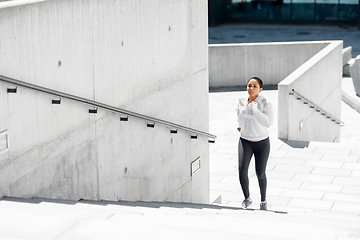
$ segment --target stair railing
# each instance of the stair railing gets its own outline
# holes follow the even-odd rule
[[[339,119],[335,117],[312,102],[304,97],[298,93],[293,89],[292,90],[289,94],[290,95],[296,96],[297,100],[303,100],[303,103],[308,105],[311,108],[315,109],[315,111],[320,113],[322,115],[328,118],[337,124],[340,124],[340,126],[344,126],[344,123]]]
[[[150,125],[148,122],[148,127],[154,127],[155,123],[159,124],[164,125],[170,128],[171,133],[177,133],[178,129],[191,133],[191,138],[196,139],[198,135],[202,135],[208,137],[210,143],[216,142],[215,141],[216,136],[206,132],[191,128],[178,124],[164,120],[148,116],[116,107],[105,104],[88,99],[65,93],[36,85],[22,81],[3,76],[0,75],[0,81],[6,82],[14,85],[19,86],[49,94],[68,99],[78,102],[84,103],[92,106],[97,107],[121,114],[138,118],[151,122]],[[7,92],[16,92],[16,89],[10,89],[8,88]],[[96,111],[97,110],[89,110],[89,112]],[[120,119],[124,119],[122,116]]]

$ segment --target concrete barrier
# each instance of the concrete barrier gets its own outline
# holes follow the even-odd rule
[[[352,52],[351,54],[352,48],[351,46],[348,47],[343,49],[342,53],[343,59],[342,63],[343,67],[347,64],[352,57]]]
[[[153,0],[94,1],[72,0],[52,0],[48,1],[17,1],[0,3],[0,32],[5,33],[0,35],[0,74],[5,76],[107,104],[208,132],[208,80],[207,1],[173,0],[160,2]],[[0,153],[0,196],[59,198],[64,199],[125,200],[197,202],[209,203],[208,138],[199,136],[196,140],[191,139],[189,133],[180,131],[176,134],[170,134],[170,129],[163,126],[148,129],[146,121],[129,117],[129,121],[121,122],[118,114],[98,109],[98,114],[89,114],[90,106],[63,99],[60,104],[52,105],[53,96],[20,87],[16,93],[6,93],[7,88],[15,87],[0,81],[0,132],[7,131],[9,149]],[[191,174],[192,161],[199,158],[201,168],[195,175]]]
[[[218,44],[209,46],[209,76],[211,88],[222,87],[231,87],[246,86],[246,82],[252,76],[260,76],[264,81],[265,85],[278,85],[279,93],[279,106],[278,137],[282,139],[310,141],[339,141],[340,125],[313,109],[306,107],[302,101],[297,101],[296,97],[289,95],[293,89],[327,112],[336,119],[340,120],[341,88],[341,82],[343,62],[349,58],[349,47],[343,55],[342,41],[321,41],[317,42],[262,43],[248,44]]]
[[[360,55],[356,56],[358,57],[355,57],[353,62],[350,66],[350,75],[353,80],[353,82],[355,90],[357,96],[360,97]]]
[[[223,87],[232,87],[245,86],[248,79],[252,76],[257,76],[261,77],[266,85],[276,85],[296,69],[316,54],[322,49],[327,46],[329,42],[320,42],[291,42],[269,43],[235,44],[215,44],[209,45],[209,82],[210,88]]]
[[[279,108],[278,137],[282,139],[308,141],[329,141],[340,142],[340,125],[330,118],[326,117],[328,114],[340,120],[341,108],[341,90],[342,68],[342,41],[332,41],[322,50],[305,63],[298,68],[282,81],[278,84],[279,98]],[[304,104],[304,99],[299,100],[294,96],[289,94],[294,90],[316,105],[312,109],[309,104]],[[326,111],[325,115],[316,111],[317,107]]]
[[[350,46],[348,47],[343,49],[343,76],[350,76],[350,66],[352,63],[352,55],[351,50],[352,52],[352,47]]]

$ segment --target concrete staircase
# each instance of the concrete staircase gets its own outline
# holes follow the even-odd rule
[[[5,240],[23,239],[32,240],[44,239],[48,240],[63,239],[104,239],[108,240],[113,239],[314,239],[318,240],[341,239],[360,239],[360,229],[359,218],[346,217],[342,218],[326,215],[307,214],[252,210],[245,210],[241,208],[213,205],[176,203],[136,202],[121,202],[61,201],[41,199],[25,199],[5,198],[0,200],[0,239]]]
[[[246,225],[242,230],[244,235],[249,234],[250,239],[264,239],[261,234],[263,229],[269,233],[265,238],[280,239],[360,239],[360,114],[343,101],[341,107],[342,120],[345,124],[341,129],[341,143],[318,142],[310,141],[304,142],[279,140],[277,134],[277,118],[269,130],[270,134],[271,150],[267,167],[268,185],[267,192],[268,208],[275,211],[288,213],[283,215],[275,212],[263,213],[257,210],[252,214],[245,213],[245,219],[237,220],[240,226]],[[237,145],[239,134],[236,129],[236,119],[234,107],[240,95],[246,93],[235,89],[226,91],[210,93],[210,131],[218,136],[216,143],[210,146],[210,191],[213,199],[217,199],[223,206],[240,207],[244,197],[238,180],[237,159]],[[250,190],[254,208],[259,209],[260,194],[255,171],[254,161],[252,161],[249,168]],[[263,94],[271,99],[275,108],[277,107],[278,95],[276,90],[264,90]],[[345,79],[343,87],[347,87],[347,83]],[[259,218],[253,220],[254,216]],[[247,220],[251,224],[246,224]]]
[[[218,135],[216,143],[211,145],[210,154],[210,191],[219,204],[208,205],[200,204],[143,202],[67,201],[59,200],[6,198],[0,199],[0,240],[36,240],[107,239],[228,239],[310,239],[323,240],[360,239],[360,130],[359,126],[360,114],[342,102],[342,115],[345,125],[342,129],[341,143],[299,142],[283,142],[276,137],[276,122],[271,129],[272,148],[267,172],[269,180],[268,191],[269,211],[258,211],[259,199],[255,173],[251,170],[250,188],[254,202],[253,209],[245,210],[240,207],[243,197],[237,177],[237,154],[236,143],[238,139],[238,133],[229,129],[233,121],[234,112],[233,104],[238,96],[238,92],[211,93],[210,105],[211,109],[211,131]],[[276,92],[265,92],[273,98],[276,106]],[[250,169],[255,169],[251,164]]]

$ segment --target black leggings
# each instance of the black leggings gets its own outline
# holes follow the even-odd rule
[[[245,198],[249,198],[250,194],[249,191],[249,187],[248,170],[251,158],[254,153],[255,159],[255,167],[261,194],[261,201],[266,201],[266,194],[267,180],[265,172],[270,150],[270,143],[269,138],[256,142],[253,142],[240,138],[239,142],[238,151],[238,157],[239,163],[238,161],[239,171],[239,178],[240,182]]]

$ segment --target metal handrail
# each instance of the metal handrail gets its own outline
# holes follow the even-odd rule
[[[2,81],[13,84],[19,86],[31,89],[53,95],[68,99],[75,101],[80,102],[97,107],[105,109],[125,115],[143,119],[147,121],[164,125],[176,130],[179,129],[189,132],[196,135],[202,135],[215,140],[216,136],[215,135],[191,128],[181,125],[160,119],[144,115],[134,112],[119,108],[108,105],[98,102],[65,93],[54,90],[36,85],[18,80],[3,76],[0,75],[0,81]]]
[[[327,118],[331,118],[330,119],[338,124],[340,124],[340,126],[344,126],[344,122],[343,122],[339,119],[335,117],[315,104],[298,93],[293,89],[291,90],[293,91],[288,94],[292,95],[296,94],[298,96],[297,99],[299,100],[304,99],[304,104],[309,104],[310,108],[315,108],[316,111],[321,113],[321,114],[326,116]]]

